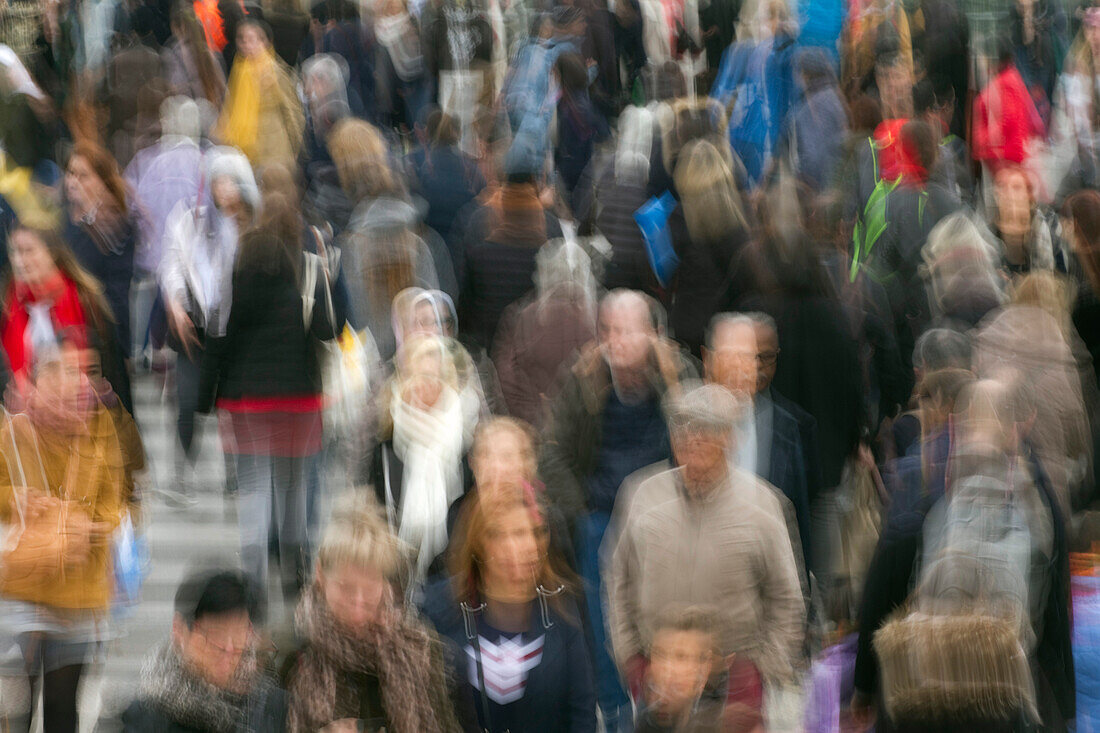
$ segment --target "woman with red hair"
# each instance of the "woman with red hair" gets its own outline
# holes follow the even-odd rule
[[[589,654],[576,603],[576,585],[552,547],[545,510],[531,491],[479,495],[465,506],[451,550],[452,577],[427,589],[424,611],[439,633],[461,650],[452,657],[453,672],[463,680],[466,693],[475,701],[480,729],[492,733],[533,729],[549,733],[596,733],[595,694]]]
[[[134,257],[138,242],[138,232],[128,202],[128,192],[115,160],[106,150],[92,143],[82,142],[76,145],[69,159],[64,181],[65,203],[68,216],[64,237],[79,264],[100,283],[114,322],[117,340],[128,357],[132,346],[130,310],[130,287],[134,271]]]
[[[997,241],[1003,258],[1002,268],[1009,276],[1016,276],[1039,270],[1048,271],[1056,270],[1065,271],[1066,258],[1053,234],[1051,226],[1043,210],[1037,203],[1032,178],[1021,165],[1007,164],[994,174],[993,183],[994,202],[989,212],[988,224]]]

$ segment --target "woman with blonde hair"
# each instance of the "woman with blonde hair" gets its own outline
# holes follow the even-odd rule
[[[416,581],[424,579],[448,544],[447,515],[449,507],[466,492],[468,467],[465,459],[478,418],[478,412],[466,408],[460,392],[458,373],[446,339],[428,335],[409,340],[398,355],[396,372],[383,389],[378,418],[378,444],[374,451],[370,474],[371,482],[396,534],[415,548]]]
[[[341,184],[348,196],[356,203],[368,198],[402,195],[404,188],[390,167],[388,147],[380,130],[369,123],[356,118],[345,118],[334,125],[327,139],[329,151],[336,166]]]
[[[697,357],[705,341],[705,327],[713,316],[720,311],[735,260],[748,241],[747,221],[728,160],[716,146],[705,140],[697,140],[688,144],[680,153],[675,168],[674,179],[681,203],[669,220],[673,246],[680,259],[673,286],[674,296],[669,315],[670,325],[676,338],[690,348]]]
[[[450,558],[451,578],[428,589],[424,610],[439,632],[462,650],[456,671],[464,677],[466,688],[476,701],[480,729],[493,733],[536,729],[544,733],[596,732],[595,693],[589,656],[574,596],[577,587],[552,548],[546,511],[531,491],[479,495],[463,512]]]
[[[292,733],[338,730],[385,730],[397,733],[456,733],[461,730],[444,674],[443,646],[433,634],[403,611],[398,590],[406,568],[407,548],[391,533],[375,502],[366,494],[350,493],[338,501],[320,547],[314,580],[301,599],[294,620],[303,646],[283,663],[289,699],[288,730]]]
[[[377,128],[361,120],[345,119],[336,124],[328,138],[328,146],[342,186],[353,208],[347,228],[340,238],[352,303],[356,304],[355,322],[370,329],[383,361],[390,360],[397,350],[391,315],[393,300],[405,288],[441,289],[453,298],[458,293],[453,268],[446,246],[435,232],[422,225],[420,214],[408,200],[405,184],[392,167],[386,142]]]

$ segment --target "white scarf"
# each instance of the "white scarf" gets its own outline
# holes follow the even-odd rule
[[[43,353],[46,348],[57,347],[57,338],[51,314],[53,303],[49,302],[26,303],[28,315],[28,323],[25,333],[25,341],[27,345],[27,353],[32,355]]]
[[[461,458],[466,445],[466,435],[462,406],[458,395],[451,387],[444,387],[437,404],[428,412],[407,404],[395,390],[392,405],[394,452],[403,464],[402,486],[398,536],[418,550],[418,577],[423,578],[433,559],[446,548],[448,537],[446,524],[448,508],[462,493]]]
[[[423,73],[423,60],[417,31],[407,14],[401,13],[396,15],[379,17],[375,19],[375,31],[379,40],[389,53],[395,71],[401,80],[410,81],[419,78]]]

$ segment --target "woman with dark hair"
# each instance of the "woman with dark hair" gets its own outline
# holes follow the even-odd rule
[[[1066,270],[1065,256],[1047,218],[1045,210],[1036,199],[1032,177],[1022,166],[1006,165],[997,171],[993,178],[994,203],[989,214],[989,226],[999,246],[1003,270],[1007,276],[1014,277],[1033,271]]]
[[[225,96],[226,82],[224,70],[207,45],[203,28],[192,8],[181,4],[174,9],[171,18],[172,36],[161,52],[162,62],[165,68],[165,74],[171,94],[188,96],[194,99],[205,99],[216,108],[220,108]]]
[[[265,192],[261,222],[243,235],[233,276],[230,312],[224,337],[210,339],[201,372],[199,412],[208,412],[215,402],[225,415],[226,452],[237,454],[238,510],[244,569],[266,585],[269,529],[273,518],[278,536],[284,593],[292,598],[301,587],[305,565],[307,517],[306,464],[320,450],[322,391],[317,342],[335,338],[344,320],[339,300],[332,298],[326,266],[318,257],[303,253],[300,216],[296,199],[281,189]]]
[[[134,272],[134,257],[138,244],[139,232],[128,203],[129,193],[115,161],[106,150],[90,143],[77,143],[70,157],[64,181],[68,218],[64,236],[80,265],[101,283],[115,324],[118,341],[128,358],[132,348],[130,309],[130,288]]]
[[[130,385],[111,312],[99,282],[80,266],[72,252],[56,232],[20,226],[8,238],[9,259],[12,265],[11,275],[3,288],[3,310],[0,316],[0,336],[12,383],[16,389],[22,390],[29,385],[31,366],[39,349],[53,347],[62,331],[73,342],[98,351],[102,372],[127,410],[132,412]]]
[[[457,667],[476,702],[480,729],[493,733],[536,729],[544,733],[596,732],[595,694],[590,661],[574,594],[576,587],[551,548],[546,512],[531,491],[479,497],[466,507],[452,546],[451,562],[452,578],[429,589],[424,610],[439,632],[462,650]]]

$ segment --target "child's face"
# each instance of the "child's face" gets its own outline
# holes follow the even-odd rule
[[[649,702],[666,714],[676,714],[689,708],[700,695],[711,672],[715,642],[711,635],[697,631],[660,630],[655,636],[651,647],[650,664],[648,672],[648,688]]]

